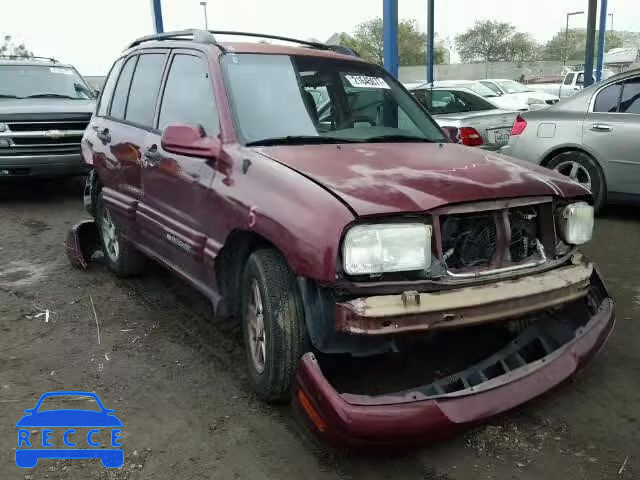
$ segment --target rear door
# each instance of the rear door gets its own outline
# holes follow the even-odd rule
[[[640,76],[608,85],[596,91],[583,124],[583,142],[597,153],[598,157],[605,163],[607,187],[608,191],[629,194],[640,194]]]
[[[146,245],[152,245],[157,254],[177,271],[189,277],[204,280],[206,276],[204,256],[208,232],[218,213],[210,208],[210,188],[214,175],[214,169],[206,159],[176,154],[165,151],[161,145],[161,132],[169,124],[191,124],[200,125],[208,136],[219,136],[220,128],[213,88],[212,75],[206,58],[197,50],[174,50],[171,56],[158,105],[156,128],[147,138],[143,171],[144,201],[139,210],[139,220]]]
[[[91,150],[94,166],[100,177],[103,187],[102,193],[105,204],[116,218],[126,236],[134,236],[135,207],[141,198],[141,160],[140,153],[141,137],[145,134],[138,127],[127,123],[125,119],[129,90],[139,56],[134,54],[115,63],[105,85],[97,111],[89,126],[86,136],[87,144]],[[110,89],[114,89],[110,99],[108,99]]]

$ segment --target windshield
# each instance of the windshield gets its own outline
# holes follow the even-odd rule
[[[508,94],[531,92],[532,90],[524,85],[515,81],[511,80],[500,80],[495,82],[502,90]]]
[[[90,99],[94,97],[91,89],[73,68],[44,65],[15,65],[0,65],[0,97],[21,98],[55,97],[77,99]]]
[[[222,62],[237,128],[241,138],[246,144],[309,143],[364,142],[379,141],[446,141],[442,131],[409,94],[404,91],[391,76],[379,67],[365,63],[306,56],[243,54],[225,55]]]

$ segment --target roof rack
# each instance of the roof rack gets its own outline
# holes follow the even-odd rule
[[[4,55],[0,55],[0,59],[21,60],[25,61],[34,60],[45,60],[49,61],[53,63],[60,63],[59,61],[54,58],[50,57],[32,56],[26,57],[18,55],[10,55],[2,54]]]
[[[213,30],[188,29],[184,30],[167,32],[150,35],[138,38],[129,44],[127,48],[131,48],[147,41],[176,40],[180,39],[189,40],[199,43],[206,43],[213,44],[225,51],[224,47],[215,39],[214,34],[219,35],[224,35],[243,36],[283,41],[295,43],[317,49],[333,51],[339,53],[355,56],[360,56],[348,47],[340,45],[330,45],[318,42],[304,40],[283,36],[249,32]]]

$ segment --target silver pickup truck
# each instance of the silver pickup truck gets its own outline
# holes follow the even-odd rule
[[[95,108],[95,92],[72,66],[62,64],[53,59],[43,58],[21,58],[13,57],[0,57],[0,177],[48,177],[80,175],[86,172],[86,167],[80,156],[80,140]]]

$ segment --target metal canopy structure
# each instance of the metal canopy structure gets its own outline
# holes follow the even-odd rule
[[[387,70],[397,78],[399,73],[398,42],[398,0],[383,0],[383,33],[384,65]],[[584,85],[587,86],[593,83],[593,63],[595,36],[596,13],[598,0],[586,0],[588,4],[588,18],[585,62]],[[435,47],[434,43],[435,7],[435,0],[427,0],[427,37],[426,66],[426,78],[428,83],[434,82]],[[607,0],[600,0],[600,20],[598,42],[598,50],[596,76],[596,81],[600,81],[604,54],[607,11]],[[153,26],[156,33],[164,32],[161,0],[150,0],[152,8]]]

